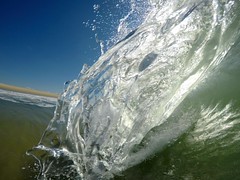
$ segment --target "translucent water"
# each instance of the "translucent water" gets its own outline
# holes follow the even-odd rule
[[[232,157],[239,156],[239,142],[240,138],[239,127],[239,97],[240,87],[238,78],[240,65],[239,60],[240,8],[238,0],[204,0],[200,1],[186,0],[181,1],[177,0],[165,1],[150,0],[146,16],[142,20],[142,24],[135,29],[101,56],[91,68],[82,70],[78,78],[69,83],[59,99],[54,117],[45,132],[39,144],[28,152],[38,160],[41,166],[39,175],[39,179],[107,179],[116,178],[137,179],[141,177],[155,179],[172,178],[179,179],[207,179],[218,178],[235,177],[240,174],[240,171],[229,171],[237,167],[240,163]],[[207,167],[218,166],[213,168],[217,173],[209,172],[203,164],[216,157],[220,158]],[[232,161],[225,166],[224,162]],[[226,173],[221,171],[226,169]]]

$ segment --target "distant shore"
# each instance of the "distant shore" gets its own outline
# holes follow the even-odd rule
[[[21,87],[14,86],[0,83],[0,89],[11,91],[18,92],[26,94],[31,94],[41,96],[50,97],[57,98],[58,96],[58,94],[51,93],[42,91],[35,90]]]

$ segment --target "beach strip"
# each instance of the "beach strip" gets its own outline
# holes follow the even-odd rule
[[[35,90],[27,88],[19,87],[11,85],[4,84],[0,83],[0,89],[11,91],[18,92],[26,94],[30,94],[35,95],[48,97],[57,98],[58,96],[58,94],[51,93],[37,90]]]

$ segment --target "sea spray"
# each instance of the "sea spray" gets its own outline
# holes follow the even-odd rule
[[[103,2],[99,2],[93,5],[93,11],[95,15],[95,18],[89,20],[83,23],[87,27],[91,29],[94,32],[96,41],[99,45],[101,50],[102,55],[107,50],[134,30],[144,21],[152,6],[150,2],[143,0],[104,0]]]

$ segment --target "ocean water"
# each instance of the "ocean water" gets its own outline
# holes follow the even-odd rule
[[[39,170],[38,179],[154,179],[239,179],[240,171],[240,85],[239,81],[240,65],[240,2],[236,0],[163,0],[136,1],[131,0],[129,13],[120,19],[119,30],[115,36],[118,41],[101,55],[96,63],[90,68],[84,67],[77,78],[69,83],[59,98],[54,116],[45,131],[39,143],[27,152],[39,162]],[[141,14],[144,16],[137,16],[133,14]],[[131,22],[138,22],[136,26]],[[104,41],[99,44],[104,46]],[[127,1],[118,1],[122,3]]]
[[[36,179],[38,174],[39,168],[37,162],[31,157],[26,155],[26,151],[30,149],[39,142],[43,132],[49,122],[53,116],[54,111],[56,102],[56,99],[49,98],[45,98],[37,96],[28,95],[2,90],[0,90],[0,135],[1,139],[0,158],[0,179],[3,180],[11,179],[12,180],[28,180]]]

